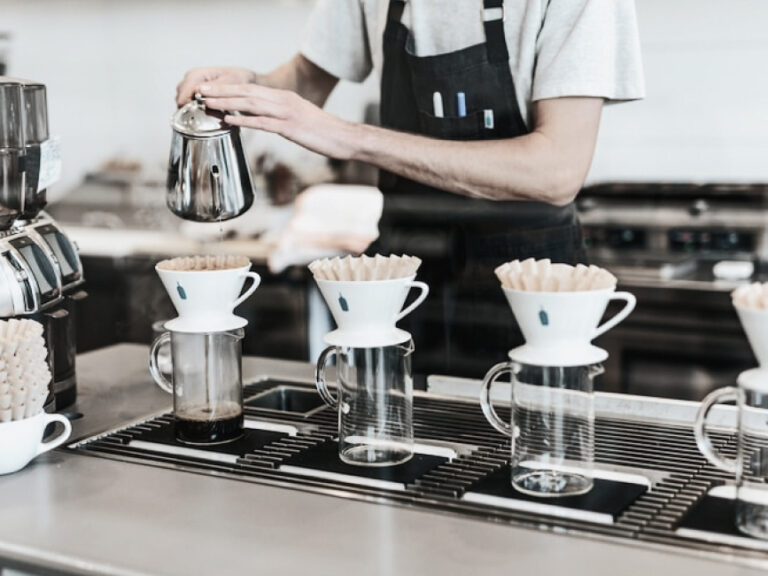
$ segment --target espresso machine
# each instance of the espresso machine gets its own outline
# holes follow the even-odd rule
[[[72,404],[76,397],[75,353],[76,349],[75,315],[77,303],[88,295],[80,288],[84,280],[81,262],[76,247],[54,220],[42,211],[46,203],[46,189],[59,178],[60,156],[58,141],[49,138],[46,89],[43,84],[26,80],[0,76],[0,318],[29,317],[43,324],[53,382],[45,410],[59,410]]]

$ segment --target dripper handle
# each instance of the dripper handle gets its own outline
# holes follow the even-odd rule
[[[710,438],[706,430],[706,418],[710,410],[718,403],[732,401],[739,401],[740,390],[735,387],[724,387],[711,393],[705,397],[698,410],[694,427],[694,434],[697,446],[699,450],[711,464],[725,471],[735,474],[738,472],[739,463],[737,459],[731,459],[721,456],[714,448]]]
[[[243,302],[257,289],[260,284],[261,279],[260,275],[254,272],[245,272],[243,276],[250,277],[253,281],[250,287],[233,303],[232,308],[233,309],[240,305]]]
[[[631,292],[614,292],[608,300],[624,300],[626,303],[623,309],[617,313],[609,320],[603,324],[597,327],[592,336],[592,340],[615,326],[626,318],[634,309],[636,305],[636,298]]]
[[[173,384],[163,374],[159,367],[158,357],[161,348],[166,345],[170,345],[171,336],[170,332],[166,332],[156,338],[151,347],[149,357],[149,369],[154,381],[161,389],[170,394],[173,394]]]
[[[420,289],[421,293],[411,305],[410,305],[399,313],[396,318],[396,322],[400,320],[411,312],[423,302],[429,293],[429,287],[426,283],[419,281],[411,281],[406,285],[410,288],[414,287]]]

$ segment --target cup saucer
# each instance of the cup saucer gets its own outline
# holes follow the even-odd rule
[[[411,334],[404,330],[394,327],[385,331],[352,331],[337,329],[325,335],[324,339],[327,344],[335,346],[362,348],[368,348],[390,346],[400,344],[407,341],[411,338]]]
[[[508,356],[512,361],[537,366],[547,366],[570,367],[594,364],[602,362],[608,358],[608,352],[591,344],[562,344],[555,346],[533,346],[528,344],[509,350]]]
[[[178,317],[165,322],[164,329],[173,332],[196,333],[219,332],[234,330],[245,327],[248,323],[246,319],[233,315],[218,315],[210,317],[196,318]]]

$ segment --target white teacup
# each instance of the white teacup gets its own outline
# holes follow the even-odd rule
[[[422,303],[429,293],[429,288],[426,283],[414,280],[414,276],[395,279],[368,281],[336,281],[315,279],[338,327],[337,330],[326,336],[326,341],[331,344],[362,347],[375,346],[384,346],[408,340],[410,336],[406,332],[396,329],[395,323],[410,313]],[[402,309],[411,288],[418,288],[422,292],[407,308]]]
[[[28,464],[33,458],[62,444],[68,439],[71,433],[71,424],[67,418],[58,414],[39,413],[38,415],[24,419],[0,424],[0,474],[6,474],[18,471]],[[60,422],[64,428],[63,432],[53,439],[43,442],[42,438],[46,426],[53,422]]]
[[[757,308],[746,307],[733,303],[748,340],[761,368],[768,369],[768,310]]]
[[[178,313],[179,317],[166,323],[165,328],[172,331],[191,332],[214,332],[241,328],[247,324],[247,320],[233,314],[233,310],[244,301],[258,288],[261,278],[257,273],[249,271],[251,263],[243,266],[230,268],[199,270],[172,270],[156,266],[155,268]],[[251,286],[241,295],[245,280],[250,277],[253,281]]]
[[[599,290],[555,292],[521,291],[503,288],[505,294],[524,337],[527,345],[535,347],[559,347],[563,345],[582,345],[586,348],[592,340],[618,324],[630,314],[636,305],[636,298],[629,292],[615,292],[613,288]],[[623,309],[602,325],[598,325],[610,300],[624,300],[626,304]]]

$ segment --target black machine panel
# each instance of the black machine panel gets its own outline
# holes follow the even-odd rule
[[[55,299],[60,295],[60,291],[57,285],[56,273],[51,262],[46,256],[42,249],[29,238],[25,237],[21,237],[10,240],[10,244],[16,249],[19,255],[24,261],[26,265],[31,272],[39,288],[40,302],[41,308],[47,303]]]
[[[53,252],[58,260],[61,271],[63,285],[67,285],[76,282],[82,278],[82,273],[77,255],[71,242],[59,229],[52,225],[48,224],[43,226],[39,226],[36,230]]]

